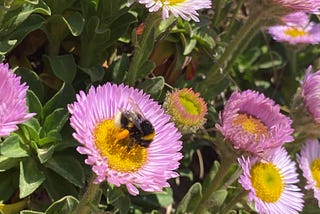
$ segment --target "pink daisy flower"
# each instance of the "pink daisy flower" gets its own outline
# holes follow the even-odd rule
[[[169,14],[173,14],[176,17],[180,17],[188,21],[191,19],[197,22],[199,22],[198,14],[197,10],[203,9],[206,8],[211,8],[211,1],[209,0],[138,0],[140,4],[144,4],[149,10],[151,12],[155,12],[161,9],[162,11],[162,18],[166,20],[169,16]]]
[[[309,17],[305,12],[297,11],[299,12],[294,12],[286,15],[281,18],[282,21],[288,26],[306,26],[309,22]]]
[[[117,85],[108,83],[97,88],[91,87],[87,95],[81,90],[77,96],[77,101],[67,107],[71,113],[70,124],[75,129],[74,138],[78,140],[81,145],[76,149],[79,153],[87,155],[86,164],[92,165],[92,169],[96,175],[95,183],[99,183],[105,180],[108,182],[117,186],[125,184],[130,194],[135,195],[139,194],[138,187],[145,191],[161,191],[163,187],[169,187],[167,180],[178,176],[178,173],[174,171],[178,168],[182,155],[179,151],[182,147],[182,142],[178,140],[182,137],[172,122],[169,122],[170,116],[166,115],[158,103],[150,99],[149,96],[136,89],[122,85]],[[135,117],[133,113],[139,114],[140,123],[144,117],[153,125],[155,135],[152,134],[144,136],[144,140],[150,140],[148,145],[139,145],[138,141],[133,141],[132,134],[136,136],[140,134],[141,127],[130,133],[126,128],[119,126],[115,119],[124,112],[128,113],[128,117]],[[120,123],[128,123],[127,119],[122,117]],[[132,121],[125,125],[135,125],[139,126]]]
[[[306,179],[307,180],[306,184],[305,189],[312,189],[314,193],[314,197],[318,200],[318,205],[320,208],[320,145],[318,140],[316,139],[308,139],[304,145],[302,146],[300,155],[297,155],[297,160],[299,164],[299,166],[303,173],[303,175]]]
[[[319,110],[320,102],[320,96],[319,98],[320,90],[320,70],[315,72],[316,73],[311,73],[312,67],[313,66],[309,66],[306,71],[306,75],[302,83],[301,88],[301,94],[304,105],[304,106],[311,115],[314,121],[318,124],[320,124],[320,108]]]
[[[239,182],[245,190],[249,191],[248,198],[249,202],[254,202],[257,213],[262,213],[271,214],[275,213],[280,214],[295,214],[303,210],[303,196],[296,184],[298,181],[298,173],[296,173],[296,165],[290,158],[285,150],[281,147],[274,151],[274,153],[264,160],[262,160],[256,157],[240,158],[238,160],[243,170],[243,175],[240,175]]]
[[[320,0],[273,0],[275,3],[280,5],[283,7],[290,9],[294,11],[299,11],[311,13],[319,13],[320,5]]]
[[[287,42],[292,45],[303,44],[316,44],[320,42],[320,24],[316,24],[316,23],[311,22],[307,25],[303,26],[298,25],[294,26],[290,24],[291,25],[284,25],[272,26],[268,28],[268,31],[276,41],[283,42]]]
[[[292,133],[294,131],[291,126],[292,121],[286,116],[280,113],[280,106],[275,104],[274,101],[257,92],[251,90],[247,90],[242,92],[233,92],[226,104],[222,113],[220,111],[220,124],[216,124],[216,127],[235,148],[254,154],[260,155],[264,153],[267,153],[274,149],[283,145],[284,143],[293,141]]]
[[[17,125],[22,123],[29,119],[36,114],[32,113],[28,113],[28,107],[26,104],[26,94],[29,87],[24,83],[20,85],[20,77],[16,76],[9,67],[8,64],[0,63],[0,137],[4,137],[10,135],[10,133],[18,129]]]

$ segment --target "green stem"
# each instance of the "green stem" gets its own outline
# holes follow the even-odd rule
[[[195,212],[195,214],[200,214],[204,213],[207,209],[209,205],[209,201],[211,197],[211,195],[221,187],[228,173],[230,168],[235,164],[237,157],[237,153],[235,153],[231,145],[227,142],[226,142],[222,139],[216,138],[218,139],[214,141],[217,145],[217,148],[220,148],[221,156],[221,161],[219,169],[214,178],[207,187],[203,187],[203,192],[201,200]],[[206,139],[211,141],[215,139],[213,139],[207,136],[204,136]]]
[[[215,3],[215,11],[212,23],[212,26],[215,27],[217,26],[220,20],[219,21],[220,17],[222,8],[222,0],[216,0]]]
[[[136,80],[138,71],[141,67],[142,64],[146,59],[143,58],[149,57],[148,53],[146,57],[146,50],[152,50],[151,47],[148,47],[148,41],[150,36],[155,37],[155,31],[158,26],[159,25],[161,20],[161,16],[157,13],[150,13],[147,17],[146,19],[144,28],[141,37],[140,41],[137,41],[135,47],[134,53],[128,72],[128,76],[125,82],[131,86],[133,86],[134,85]]]
[[[89,214],[93,213],[92,205],[98,205],[99,201],[100,203],[100,198],[98,201],[97,199],[101,194],[100,184],[95,184],[93,183],[95,176],[91,176],[93,177],[89,180],[87,189],[83,196],[82,197],[75,211],[76,214]]]
[[[238,49],[244,41],[248,44],[249,42],[250,41],[246,41],[249,37],[250,39],[254,38],[251,34],[255,35],[260,29],[260,26],[264,25],[265,20],[266,22],[266,17],[276,9],[273,7],[268,7],[270,8],[265,8],[264,7],[262,11],[255,11],[247,20],[237,32],[236,34],[225,50],[221,57],[216,62],[217,66],[216,66],[207,74],[207,78],[206,79],[201,85],[207,87],[215,78],[218,71],[223,70],[228,66],[229,61],[241,54],[238,50]],[[236,51],[237,55],[234,54]],[[202,89],[205,90],[205,88]]]
[[[233,208],[235,204],[242,200],[242,199],[248,195],[248,192],[245,190],[243,189],[234,197],[224,206],[223,207],[220,211],[219,213],[222,214],[228,213],[229,210]]]

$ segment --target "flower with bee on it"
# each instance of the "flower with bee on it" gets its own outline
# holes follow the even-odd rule
[[[70,123],[76,132],[72,135],[82,144],[76,149],[79,153],[87,155],[86,164],[91,165],[94,172],[97,176],[94,182],[99,183],[105,180],[108,182],[117,186],[125,185],[129,193],[133,195],[139,194],[138,188],[151,192],[160,191],[165,187],[169,186],[167,180],[178,176],[177,170],[182,154],[179,152],[182,147],[182,142],[179,140],[181,135],[170,120],[170,116],[166,115],[158,103],[150,99],[148,95],[139,90],[127,86],[108,83],[97,88],[91,87],[87,94],[81,90],[77,96],[77,100],[72,104],[68,105],[69,112],[71,113]],[[142,111],[137,113],[135,105]],[[147,127],[140,127],[147,123]]]

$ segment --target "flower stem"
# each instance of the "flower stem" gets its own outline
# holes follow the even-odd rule
[[[220,148],[221,158],[222,158],[220,166],[214,178],[209,184],[207,187],[203,187],[203,195],[195,212],[195,214],[200,214],[205,213],[205,212],[209,206],[209,201],[211,197],[211,195],[221,187],[228,173],[230,168],[235,164],[237,157],[237,153],[234,152],[232,146],[228,143],[223,140],[224,139],[216,138],[218,139],[214,142],[218,144],[216,148]],[[204,137],[209,140],[214,140],[209,137]]]
[[[153,43],[155,38],[156,32],[156,27],[160,24],[161,18],[158,13],[151,13],[147,16],[140,40],[136,42],[134,53],[128,72],[128,76],[126,80],[127,84],[131,85],[132,86],[134,85],[137,78],[137,74],[141,67],[143,63],[144,62],[148,60],[149,56],[150,55],[153,48],[154,43],[151,48],[150,45],[148,41],[150,41],[150,37],[153,37]]]
[[[237,32],[234,37],[226,48],[221,57],[217,59],[216,65],[207,75],[206,79],[201,85],[206,87],[215,79],[217,72],[225,69],[230,61],[234,61],[232,59],[238,56],[242,52],[237,51],[240,46],[244,43],[249,44],[249,41],[246,41],[248,38],[253,39],[255,34],[259,31],[261,26],[265,25],[266,17],[275,10],[274,6],[269,8],[263,8],[262,10],[256,11],[252,14]],[[205,88],[202,89],[205,90]]]
[[[93,183],[95,176],[91,176],[93,177],[89,180],[87,189],[83,196],[82,197],[75,211],[76,214],[89,214],[93,213],[92,205],[98,205],[98,204],[100,201],[101,192],[100,185],[98,184]],[[96,199],[99,198],[99,200]]]
[[[222,207],[224,208],[220,209],[220,212],[219,213],[223,214],[228,212],[229,210],[233,208],[234,205],[240,201],[249,194],[248,193],[246,190],[242,189],[241,189],[239,193],[238,191],[238,194],[234,197],[224,206]]]

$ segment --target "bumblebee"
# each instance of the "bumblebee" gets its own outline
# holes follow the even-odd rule
[[[121,135],[120,139],[126,137],[128,134],[130,138],[130,142],[128,146],[128,150],[129,152],[134,143],[147,148],[152,142],[155,136],[155,130],[151,122],[144,117],[143,114],[136,111],[124,110],[126,111],[121,111],[117,114],[116,115],[114,119],[115,123],[115,125],[125,130],[123,137]]]

